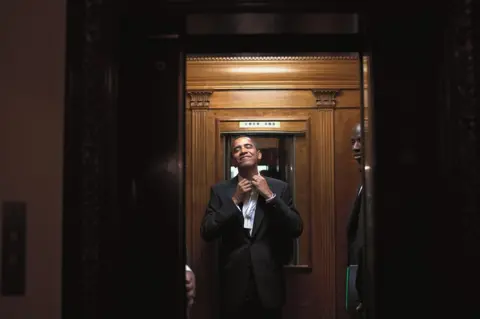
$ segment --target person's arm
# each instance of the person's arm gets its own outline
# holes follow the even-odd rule
[[[273,206],[275,210],[280,216],[285,227],[289,234],[293,238],[297,238],[302,234],[303,230],[303,222],[300,216],[293,203],[293,199],[291,194],[290,187],[286,184],[280,196],[273,194],[273,197],[266,200],[267,204]]]
[[[348,247],[349,247],[354,243],[356,236],[358,227],[358,223],[359,215],[354,209],[350,214],[347,223],[347,239]]]
[[[195,297],[196,291],[196,282],[194,273],[188,265],[185,265],[186,271],[185,270],[186,286],[186,291],[187,305],[188,309],[193,305]]]
[[[202,238],[206,241],[210,241],[216,239],[221,236],[223,231],[225,227],[239,212],[238,208],[233,201],[234,200],[229,199],[224,202],[223,203],[212,187],[211,190],[210,199],[204,216],[201,225],[201,229],[200,229]]]
[[[361,193],[362,187],[361,187],[357,189],[357,195],[354,202],[352,209],[347,222],[347,238],[348,248],[352,247],[355,241],[357,236],[357,232],[359,225],[359,216],[361,208],[360,206],[361,202]]]

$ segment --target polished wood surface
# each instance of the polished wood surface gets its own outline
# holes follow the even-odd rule
[[[309,89],[314,88],[345,89],[353,89],[358,88],[360,83],[359,70],[359,60],[353,56],[332,57],[328,56],[311,56],[309,57],[215,57],[191,57],[187,59],[187,67],[189,71],[187,75],[187,90],[221,90],[230,89],[234,90],[243,89]]]
[[[359,170],[359,166],[353,158],[350,140],[352,134],[352,130],[355,124],[359,123],[360,117],[360,108],[348,109],[336,110],[334,119],[335,123],[335,205],[336,211],[335,218],[336,246],[337,250],[336,259],[336,296],[337,318],[342,319],[347,319],[348,317],[344,310],[345,308],[345,271],[347,263],[347,256],[346,252],[347,244],[346,227],[349,216],[352,210],[357,188],[361,181],[361,174]]]
[[[215,246],[204,243],[200,238],[199,227],[210,193],[210,186],[224,178],[224,145],[222,133],[254,132],[299,134],[296,140],[295,196],[297,205],[305,224],[304,232],[300,238],[300,264],[286,267],[287,283],[287,304],[284,310],[285,318],[310,318],[314,313],[323,318],[340,318],[343,312],[346,245],[345,236],[346,221],[358,181],[356,166],[351,156],[349,132],[360,115],[359,61],[351,57],[324,57],[240,58],[227,57],[187,58],[187,139],[186,143],[187,185],[187,240],[197,274],[198,296],[194,317],[207,319],[215,314],[216,283]],[[280,127],[257,128],[241,128],[239,123],[243,121],[279,121]]]

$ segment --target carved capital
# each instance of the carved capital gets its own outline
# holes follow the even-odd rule
[[[316,106],[319,107],[335,107],[336,103],[336,97],[340,91],[336,90],[312,90],[313,95],[315,96],[316,102]]]
[[[193,109],[208,109],[210,102],[210,98],[213,93],[213,91],[190,91],[187,93],[190,99],[190,108]]]

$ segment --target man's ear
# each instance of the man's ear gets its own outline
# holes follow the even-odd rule
[[[262,154],[261,150],[257,150],[257,159],[260,161],[262,158]]]

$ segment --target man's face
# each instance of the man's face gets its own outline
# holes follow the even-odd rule
[[[354,159],[359,163],[361,162],[362,156],[361,132],[361,127],[359,123],[353,128],[353,133],[351,138],[352,150]]]
[[[253,142],[250,138],[246,137],[241,137],[234,140],[232,144],[232,152],[233,164],[237,167],[242,168],[247,167],[251,167],[257,165],[257,163],[261,158],[261,151],[257,150]]]

